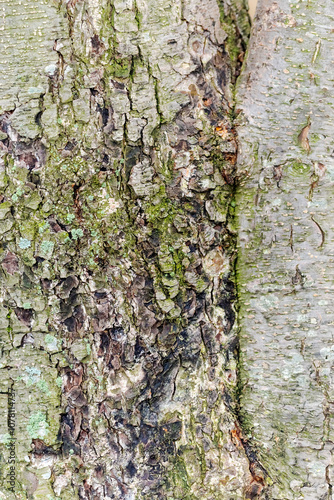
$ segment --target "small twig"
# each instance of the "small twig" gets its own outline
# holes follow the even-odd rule
[[[322,248],[325,242],[325,233],[319,224],[313,217],[314,216],[311,216],[311,220],[315,223],[319,230],[320,230],[322,239],[321,243],[318,247],[318,248]]]

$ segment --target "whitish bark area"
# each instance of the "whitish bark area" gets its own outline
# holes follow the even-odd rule
[[[0,0],[2,20],[0,35],[5,53],[0,72],[1,131],[0,216],[1,250],[1,402],[6,409],[8,387],[16,391],[16,475],[15,494],[8,489],[8,424],[5,413],[1,415],[1,499],[60,499],[231,499],[252,498],[263,488],[263,478],[241,432],[235,411],[236,347],[234,276],[235,240],[232,224],[236,146],[233,124],[233,86],[247,38],[248,21],[246,5],[241,1],[191,0],[85,0],[49,1]]]
[[[333,272],[334,250],[332,216],[334,204],[333,192],[334,174],[333,99],[334,1],[261,1],[258,7],[248,57],[239,86],[237,107],[239,126],[239,169],[242,180],[236,200],[239,232],[239,255],[237,264],[240,334],[240,404],[241,422],[271,479],[274,483],[269,497],[273,499],[332,499],[334,434],[333,419],[334,410],[333,373],[334,352],[333,339]]]

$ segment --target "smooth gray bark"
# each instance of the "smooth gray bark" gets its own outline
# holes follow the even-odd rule
[[[334,254],[332,221],[334,168],[333,105],[334,1],[328,0],[323,2],[273,1],[262,0],[258,7],[246,63],[239,86],[237,103],[239,148],[238,163],[241,180],[236,201],[239,236],[237,275],[239,301],[240,345],[240,408],[242,425],[248,432],[248,438],[274,484],[268,498],[277,499],[332,499],[334,433],[333,429],[333,262]]]
[[[2,23],[0,33],[5,54],[0,71],[1,137],[1,202],[0,206],[1,260],[1,407],[13,410],[10,388],[15,390],[16,483],[12,494],[8,480],[12,421],[4,411],[1,417],[1,499],[47,499],[225,499],[251,497],[263,488],[263,477],[258,477],[243,439],[236,410],[236,345],[234,276],[235,242],[232,219],[237,145],[233,125],[234,87],[248,35],[248,11],[243,1],[155,0],[0,0]]]

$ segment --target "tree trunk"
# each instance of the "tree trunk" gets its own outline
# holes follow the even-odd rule
[[[0,68],[0,208],[1,340],[0,499],[183,499],[187,500],[290,499],[332,499],[332,363],[334,359],[330,330],[333,320],[330,298],[333,289],[330,214],[334,173],[331,105],[332,3],[260,0],[246,60],[236,86],[249,34],[249,20],[245,0],[0,0],[2,15],[1,37],[4,53]]]
[[[1,69],[1,195],[0,214],[1,252],[1,400],[4,411],[1,418],[1,498],[38,499],[238,499],[262,489],[263,478],[255,473],[253,458],[239,428],[236,409],[237,351],[234,272],[236,238],[233,229],[237,145],[234,124],[234,88],[248,36],[248,15],[243,0],[224,1],[208,0],[62,0],[1,0],[3,57]]]
[[[239,86],[237,103],[239,148],[238,163],[241,180],[236,197],[238,238],[237,284],[239,303],[240,343],[239,372],[240,420],[242,427],[273,483],[268,498],[281,499],[331,499],[333,476],[333,326],[333,309],[331,305],[333,290],[333,237],[332,222],[334,166],[332,73],[333,37],[333,1],[316,2],[262,1],[258,8],[247,60]]]

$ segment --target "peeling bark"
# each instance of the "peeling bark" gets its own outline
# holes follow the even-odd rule
[[[112,0],[2,0],[2,43],[7,55],[0,65],[0,339],[1,345],[0,498],[7,499],[259,499],[332,499],[332,317],[331,232],[329,216],[332,202],[333,157],[331,77],[333,2],[260,0],[244,65],[249,30],[247,7],[243,0]]]

